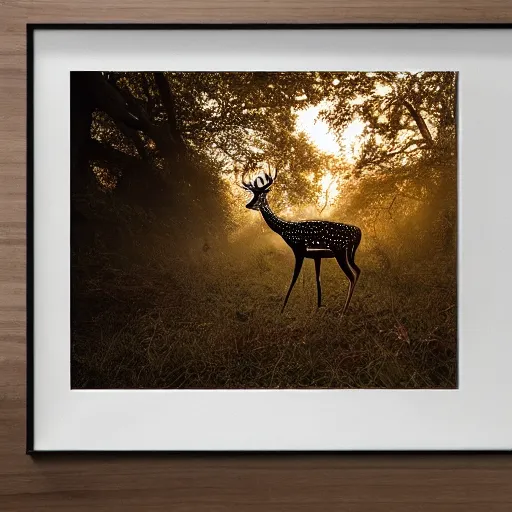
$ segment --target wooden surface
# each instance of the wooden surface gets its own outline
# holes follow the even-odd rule
[[[453,455],[209,456],[143,456],[42,456],[31,458],[24,455],[25,437],[25,260],[25,26],[26,22],[143,21],[175,22],[228,21],[322,22],[380,21],[512,22],[512,0],[454,0],[361,0],[354,2],[331,0],[317,0],[311,4],[305,0],[209,0],[152,1],[128,0],[90,0],[79,2],[51,0],[1,0],[0,5],[0,431],[0,511],[69,510],[105,510],[242,511],[335,510],[388,512],[417,511],[512,511],[512,457],[508,455]]]

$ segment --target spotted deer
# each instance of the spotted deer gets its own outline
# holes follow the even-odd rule
[[[320,277],[321,259],[334,257],[349,281],[349,288],[342,314],[343,315],[349,306],[355,287],[360,275],[361,271],[355,262],[355,254],[361,240],[361,230],[357,227],[352,225],[327,221],[312,220],[306,221],[287,221],[277,216],[272,210],[267,201],[267,194],[277,176],[277,172],[272,174],[264,173],[251,180],[246,180],[246,174],[242,178],[242,188],[251,192],[253,196],[246,207],[253,210],[260,211],[267,225],[275,232],[280,235],[293,252],[295,257],[295,266],[292,279],[281,310],[281,314],[285,308],[293,288],[298,278],[305,258],[314,259],[315,267],[317,291],[317,305],[321,308],[321,288]]]

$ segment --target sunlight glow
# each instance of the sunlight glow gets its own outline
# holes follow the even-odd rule
[[[334,133],[330,129],[326,121],[318,118],[319,112],[327,106],[325,103],[320,105],[297,111],[297,132],[304,132],[318,149],[326,153],[338,157],[342,157],[349,163],[355,162],[362,143],[362,134],[365,124],[358,120],[353,121],[344,131],[339,143]]]
[[[334,177],[331,172],[326,172],[320,181],[321,189],[322,187],[322,193],[324,194],[331,188],[336,185],[334,181]]]
[[[308,108],[297,112],[297,132],[304,132],[318,149],[337,158],[341,158],[350,164],[355,163],[363,141],[362,136],[365,125],[362,121],[356,120],[351,123],[344,131],[339,141],[324,120],[318,118],[319,112],[327,106],[325,103],[317,106]],[[321,189],[316,206],[319,211],[324,214],[328,213],[330,208],[334,205],[341,191],[339,179],[326,169],[319,183]]]
[[[362,134],[366,124],[360,120],[353,120],[344,131],[342,137],[341,137],[343,153],[344,157],[347,162],[352,164],[356,162],[363,140]]]
[[[318,118],[318,113],[325,107],[322,105],[318,105],[297,112],[297,132],[304,132],[321,151],[338,156],[340,155],[340,147],[335,136],[330,130],[328,124],[323,120]]]
[[[320,111],[326,108],[327,104],[322,104],[297,111],[297,117],[296,132],[305,134],[320,151],[351,164],[356,162],[363,140],[363,133],[366,124],[359,120],[355,120],[349,124],[339,139],[329,127],[327,122],[319,118]],[[321,214],[326,215],[335,203],[341,191],[341,183],[339,177],[325,169],[319,182],[320,190],[316,205],[310,207],[316,211],[316,215]],[[237,196],[241,194],[236,182],[237,177],[231,176],[233,191]],[[298,214],[288,206],[282,214]],[[261,152],[260,148],[250,147],[255,152]],[[313,174],[310,179],[314,179]],[[314,215],[314,211],[309,214]]]

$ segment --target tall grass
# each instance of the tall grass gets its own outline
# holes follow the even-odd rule
[[[362,273],[349,310],[342,318],[341,313],[347,291],[347,280],[334,260],[322,260],[323,308],[317,309],[313,261],[307,260],[284,314],[279,312],[293,271],[293,254],[275,238],[248,234],[234,242],[208,246],[177,244],[162,238],[138,246],[128,255],[81,251],[73,257],[72,342],[72,388],[453,388],[457,386],[457,348],[455,256],[428,258],[392,252],[393,247],[378,248],[363,242],[357,258]]]

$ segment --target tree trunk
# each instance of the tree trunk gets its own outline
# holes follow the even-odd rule
[[[163,72],[155,72],[154,75],[161,99],[167,116],[169,133],[179,159],[184,155],[186,149],[178,124],[176,112],[176,105],[174,96],[172,92],[168,81]]]
[[[404,99],[403,103],[416,123],[421,134],[428,147],[432,149],[434,142],[430,132],[423,118],[420,113],[416,110],[410,102]]]
[[[94,105],[81,78],[79,73],[72,72],[70,79],[70,152],[71,164],[70,173],[72,194],[84,194],[90,184],[93,180],[93,177],[89,170],[89,161],[87,153],[87,146],[90,139],[90,134]]]

